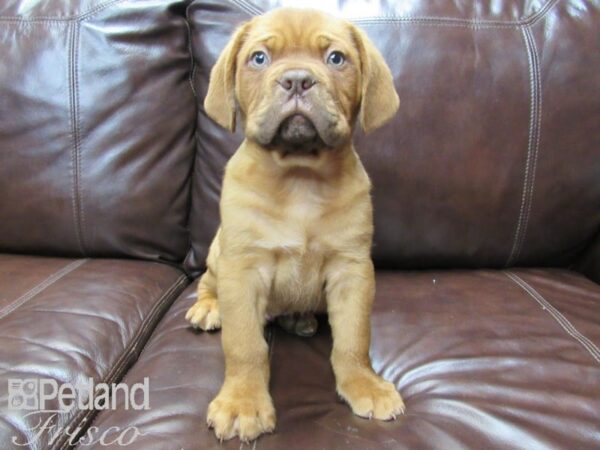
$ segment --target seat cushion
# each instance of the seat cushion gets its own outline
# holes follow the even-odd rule
[[[187,277],[177,269],[160,263],[118,260],[70,259],[0,255],[0,449],[23,448],[23,444],[28,443],[30,448],[49,448],[52,443],[58,447],[63,445],[69,435],[59,430],[36,433],[36,426],[50,419],[53,425],[74,429],[87,423],[94,411],[89,409],[52,412],[59,409],[56,400],[45,402],[44,411],[36,409],[30,410],[21,404],[8,404],[9,380],[28,380],[40,386],[42,379],[55,380],[59,386],[63,383],[78,384],[92,377],[95,382],[115,383],[131,365],[158,320],[187,283]]]
[[[145,449],[180,448],[245,448],[268,449],[345,448],[361,449],[436,448],[594,448],[600,447],[598,421],[600,406],[600,287],[577,274],[561,270],[529,269],[510,272],[494,271],[381,272],[377,273],[377,295],[372,320],[373,325],[371,354],[375,370],[396,385],[406,401],[407,413],[394,422],[369,421],[353,416],[349,408],[337,398],[329,357],[332,336],[324,320],[316,337],[305,339],[288,335],[277,328],[267,328],[271,363],[271,391],[278,414],[277,430],[247,447],[236,440],[221,445],[204,423],[207,404],[216,395],[222,381],[224,368],[219,333],[195,333],[184,321],[184,312],[195,300],[195,285],[189,286],[165,316],[136,363],[123,380],[131,385],[149,377],[149,411],[135,411],[121,407],[100,413],[94,421],[98,434],[107,433],[113,440],[124,427],[135,426],[141,434],[128,448]],[[98,443],[80,448],[103,448]]]

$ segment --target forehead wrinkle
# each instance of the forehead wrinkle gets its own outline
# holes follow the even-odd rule
[[[333,44],[337,44],[342,50],[353,46],[353,41],[348,29],[335,19],[330,17],[322,17],[295,11],[293,15],[289,13],[283,14],[277,14],[280,20],[272,20],[273,15],[260,17],[250,33],[249,40],[251,45],[265,45],[270,51],[277,53],[288,51],[296,52],[317,51],[323,51]]]
[[[333,40],[331,37],[325,34],[319,34],[314,37],[314,44],[321,49],[324,49],[328,47],[332,44]]]
[[[257,35],[251,35],[247,41],[250,45],[254,46],[258,44],[262,44],[268,46],[272,43],[272,41],[276,40],[278,36],[271,32],[264,32]]]

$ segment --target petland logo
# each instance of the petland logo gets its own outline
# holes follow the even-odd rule
[[[87,446],[96,444],[111,448],[128,446],[144,433],[134,426],[123,427],[113,426],[103,430],[93,425],[86,428],[80,423],[73,425],[61,425],[76,416],[78,410],[98,410],[119,409],[149,410],[149,380],[146,376],[142,382],[129,386],[123,383],[114,384],[100,383],[96,384],[91,377],[75,384],[67,383],[59,384],[55,379],[8,379],[8,403],[10,409],[24,411],[23,418],[30,425],[24,437],[12,436],[12,444],[21,447],[38,448],[42,446],[51,446],[66,438],[69,446],[83,445]]]
[[[8,379],[8,396],[9,408],[16,410],[66,412],[75,407],[80,410],[99,410],[117,409],[117,404],[121,409],[149,410],[149,380],[146,376],[143,382],[133,384],[131,387],[124,383],[100,383],[96,384],[91,377],[75,384],[67,383],[58,384],[57,380],[44,378],[38,379]],[[119,404],[120,398],[124,401]]]

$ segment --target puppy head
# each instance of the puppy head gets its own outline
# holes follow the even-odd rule
[[[238,28],[219,58],[211,73],[209,88],[204,104],[207,114],[225,128],[235,131],[236,108],[245,127],[246,138],[256,142],[263,148],[276,152],[280,159],[292,155],[304,158],[313,158],[328,150],[344,146],[350,139],[357,115],[363,129],[368,132],[382,125],[392,117],[398,109],[399,101],[390,71],[381,55],[362,31],[350,23],[313,10],[283,8],[255,18]]]

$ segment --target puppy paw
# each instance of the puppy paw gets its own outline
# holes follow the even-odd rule
[[[209,404],[207,416],[207,425],[214,430],[216,437],[222,441],[238,436],[241,441],[248,442],[255,439],[261,434],[273,432],[275,425],[275,412],[270,395],[265,389],[250,390],[244,389],[245,393],[240,395],[240,392],[233,389],[223,389],[215,399]]]
[[[215,298],[203,297],[196,301],[196,302],[187,312],[185,317],[191,324],[194,328],[203,330],[204,331],[216,330],[221,328],[221,322],[217,300]]]
[[[318,322],[314,314],[310,313],[298,314],[290,314],[277,317],[277,322],[281,328],[283,328],[288,333],[303,337],[310,337],[316,334],[318,327]]]
[[[405,406],[401,397],[393,384],[385,380],[374,374],[360,374],[349,378],[337,387],[338,394],[349,404],[354,414],[369,419],[374,418],[380,420],[395,420],[398,415],[403,414],[405,410]]]

